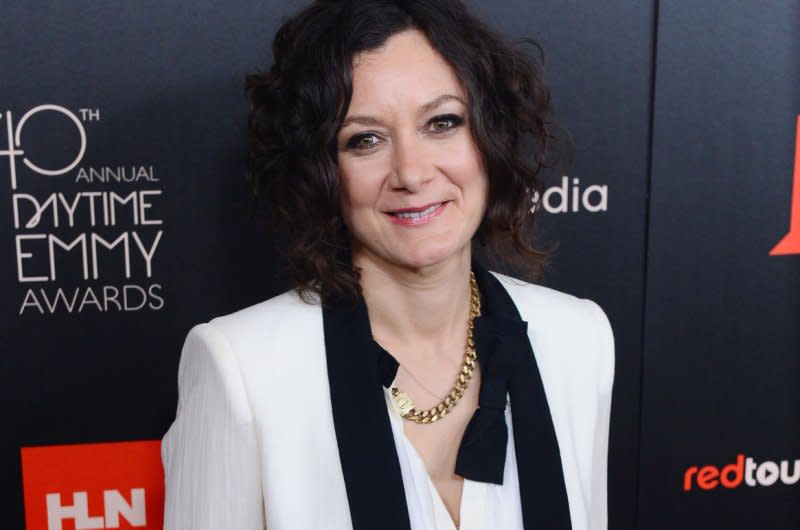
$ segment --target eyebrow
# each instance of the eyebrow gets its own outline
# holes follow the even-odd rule
[[[431,101],[420,106],[418,110],[419,115],[425,114],[433,110],[448,101],[454,100],[466,105],[466,104],[460,97],[450,94],[443,94]],[[376,117],[365,115],[354,115],[347,117],[342,123],[340,130],[352,123],[359,123],[364,125],[377,126],[382,124],[382,120]]]

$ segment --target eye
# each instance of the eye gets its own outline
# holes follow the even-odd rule
[[[462,117],[454,114],[447,114],[433,117],[428,123],[428,126],[431,131],[435,133],[442,133],[455,128],[463,124],[464,120]]]
[[[353,136],[347,141],[346,146],[349,149],[369,149],[373,147],[378,143],[379,139],[374,133],[360,133]]]

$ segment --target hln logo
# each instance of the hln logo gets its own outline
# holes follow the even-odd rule
[[[163,525],[164,480],[160,457],[160,440],[21,448],[26,530],[81,530],[110,529],[133,530],[161,530]]]
[[[104,516],[90,516],[88,493],[84,491],[74,492],[72,496],[72,505],[67,505],[62,502],[62,496],[58,493],[50,493],[46,495],[47,519],[47,530],[63,530],[63,522],[68,519],[74,520],[74,530],[86,530],[120,528],[120,521],[123,517],[131,527],[145,527],[147,523],[145,497],[145,488],[135,488],[130,491],[130,504],[119,490],[103,490]]]

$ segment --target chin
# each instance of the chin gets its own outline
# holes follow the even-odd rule
[[[404,254],[402,259],[398,260],[406,267],[414,269],[423,269],[441,264],[451,259],[458,259],[463,255],[465,248],[469,248],[469,245],[464,246],[446,245],[419,245],[409,252]]]

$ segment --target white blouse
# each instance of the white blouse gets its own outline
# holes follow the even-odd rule
[[[422,459],[404,432],[403,420],[388,388],[383,388],[401,471],[412,530],[523,530],[518,478],[510,406],[507,401],[505,412],[508,435],[503,481],[502,485],[464,479],[460,511],[460,527],[456,527],[439,494],[428,474]]]

